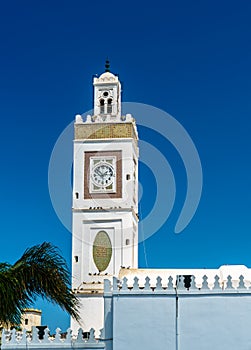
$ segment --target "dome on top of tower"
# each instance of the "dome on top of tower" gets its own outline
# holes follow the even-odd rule
[[[103,73],[97,78],[95,80],[96,83],[111,82],[118,82],[118,77],[112,73],[110,71],[110,63],[108,59],[107,58],[105,65],[105,72]]]
[[[107,71],[103,73],[99,76],[98,80],[103,81],[116,81],[118,80],[118,76],[117,78],[113,73]]]

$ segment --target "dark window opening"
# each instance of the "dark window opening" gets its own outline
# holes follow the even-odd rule
[[[128,239],[126,239],[126,245],[129,245],[130,244],[130,240]]]
[[[112,99],[108,99],[107,104],[108,102],[107,107],[107,113],[110,114],[112,113]]]
[[[80,198],[79,197],[79,193],[77,191],[75,194],[76,199]]]
[[[104,112],[104,99],[101,99],[100,102],[100,113],[103,114]]]
[[[126,176],[126,180],[130,180],[130,174],[127,174]]]
[[[25,319],[25,325],[28,325],[28,319]]]
[[[78,256],[76,256],[74,257],[76,264],[78,261]]]

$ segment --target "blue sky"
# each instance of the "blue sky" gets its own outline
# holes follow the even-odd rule
[[[52,149],[59,135],[78,113],[83,113],[92,108],[92,76],[103,72],[105,58],[109,56],[113,73],[118,73],[123,85],[123,101],[146,103],[168,112],[179,121],[188,132],[196,145],[202,164],[204,181],[201,201],[195,216],[187,228],[180,234],[174,234],[174,226],[184,201],[186,178],[182,164],[174,149],[155,134],[147,134],[143,129],[139,130],[141,138],[150,140],[170,162],[177,182],[177,195],[174,208],[168,220],[158,232],[139,246],[139,263],[141,267],[217,267],[223,264],[244,264],[251,267],[250,236],[251,227],[250,220],[251,198],[250,178],[251,88],[251,27],[250,23],[251,5],[249,1],[175,1],[156,1],[150,5],[142,1],[128,1],[122,4],[116,1],[88,3],[83,1],[13,1],[1,3],[0,23],[1,53],[0,57],[1,175],[0,189],[1,231],[1,261],[13,262],[22,254],[25,248],[44,241],[49,241],[58,246],[70,265],[71,247],[71,235],[58,220],[50,201],[47,182],[48,165]],[[142,218],[151,208],[154,195],[154,179],[145,165],[140,166],[140,179],[144,192],[140,206]],[[59,319],[61,328],[66,328],[68,318],[56,309],[45,305],[43,322],[55,329]]]

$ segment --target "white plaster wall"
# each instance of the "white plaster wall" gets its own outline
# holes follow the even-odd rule
[[[42,313],[40,310],[36,310],[28,309],[27,310],[22,316],[22,321],[20,326],[22,329],[26,329],[27,331],[31,331],[32,327],[35,326],[40,326],[41,324],[41,317]],[[28,324],[25,324],[25,320],[27,319],[28,320]]]
[[[136,174],[136,180],[138,175],[138,149],[135,140],[127,138],[128,139],[80,140],[74,140],[74,158],[73,201],[72,276],[72,289],[78,289],[82,294],[77,293],[81,303],[81,316],[82,320],[81,325],[84,330],[88,330],[92,327],[97,331],[103,327],[103,317],[104,311],[102,295],[103,280],[107,277],[111,279],[113,275],[118,276],[121,266],[137,268],[138,260],[138,221],[135,215],[138,211],[137,194],[138,183],[134,179],[134,171]],[[106,199],[84,199],[84,180],[85,158],[84,153],[90,151],[121,151],[122,155],[122,198],[109,198],[109,194]],[[113,250],[111,260],[106,270],[99,274],[94,262],[92,250],[94,240],[98,231],[102,229],[106,231],[111,241]],[[79,325],[73,319],[71,325],[75,332]],[[99,294],[91,293],[94,288],[99,288]],[[94,207],[102,207],[104,210],[88,209]],[[125,179],[127,174],[130,174],[130,180]],[[126,246],[126,239],[129,239],[130,244]],[[78,192],[78,199],[74,194]],[[134,158],[136,162],[136,168],[135,166]],[[78,257],[77,262],[75,257]]]
[[[113,92],[113,113],[111,114],[116,114],[119,118],[121,111],[121,86],[117,76],[116,76],[109,72],[108,74],[107,72],[102,74],[99,78],[94,78],[93,84],[94,86],[94,115],[95,115],[99,114],[100,110],[99,105],[99,98],[98,100],[100,90],[112,90]]]
[[[112,213],[108,211],[103,213],[95,212],[90,212],[86,213],[78,212],[73,212],[73,243],[72,252],[73,259],[72,263],[73,279],[73,289],[78,288],[83,281],[87,282],[94,277],[90,277],[89,273],[93,273],[98,272],[93,260],[92,251],[93,243],[97,232],[102,229],[106,230],[110,238],[113,247],[112,258],[108,268],[103,272],[112,275],[116,275],[118,276],[121,266],[126,266],[137,267],[137,230],[134,238],[133,224],[138,224],[130,211],[124,212],[118,211]],[[125,244],[127,238],[130,239],[131,244],[127,247]],[[78,256],[78,262],[75,261],[75,256]]]
[[[201,288],[203,280],[203,276],[206,275],[209,288],[212,289],[214,285],[215,281],[215,275],[219,276],[219,282],[222,288],[226,288],[227,282],[227,278],[230,274],[233,287],[236,288],[239,283],[239,277],[242,275],[244,278],[244,282],[246,287],[250,287],[251,283],[251,269],[250,269],[243,265],[223,265],[216,269],[185,269],[181,268],[177,269],[170,268],[160,269],[139,269],[121,270],[119,274],[119,278],[122,279],[126,277],[128,281],[128,286],[132,286],[136,276],[139,280],[139,285],[144,286],[146,276],[150,277],[150,282],[152,286],[155,286],[157,277],[162,277],[162,286],[167,286],[169,276],[173,277],[173,282],[175,283],[177,276],[187,275],[191,275],[195,276],[195,281],[197,288]]]
[[[92,297],[88,297],[84,295],[78,298],[81,304],[80,311],[80,315],[81,319],[80,323],[79,323],[71,318],[71,324],[70,326],[73,332],[73,334],[77,334],[78,329],[81,327],[84,332],[88,332],[92,327],[95,331],[95,336],[98,338],[100,335],[100,331],[104,325],[104,299],[102,295],[100,296],[93,295]]]

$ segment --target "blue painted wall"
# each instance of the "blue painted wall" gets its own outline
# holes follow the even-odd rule
[[[190,290],[173,288],[165,289],[161,288],[153,290],[149,288],[145,289],[134,289],[118,288],[105,294],[105,303],[109,298],[110,304],[109,312],[104,316],[110,321],[106,323],[106,331],[110,332],[113,341],[113,350],[151,350],[155,349],[180,350],[220,350],[224,349],[237,350],[251,350],[251,290],[246,288],[208,289],[199,289],[194,287]]]
[[[135,297],[129,296],[114,297],[113,300],[114,305],[113,330],[113,350],[136,349],[162,349],[165,343],[165,349],[175,350],[175,296],[136,295]]]

